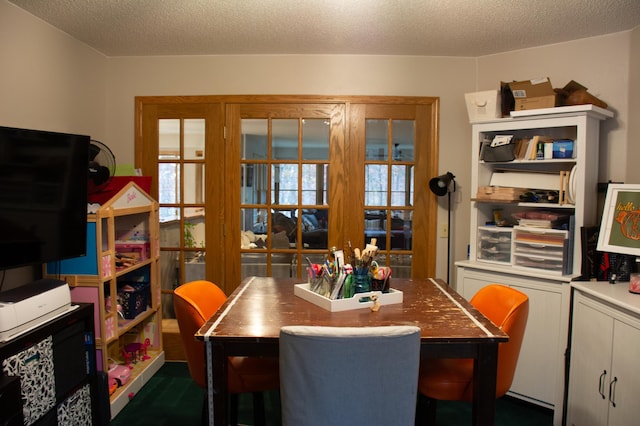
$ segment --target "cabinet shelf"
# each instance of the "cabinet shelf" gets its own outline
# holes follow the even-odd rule
[[[548,209],[575,209],[575,204],[571,204],[543,203],[538,203],[524,202],[517,200],[501,200],[481,199],[472,197],[471,200],[473,202],[487,204],[507,204],[514,205],[522,207],[543,208]]]
[[[118,334],[121,335],[131,330],[143,322],[156,313],[156,310],[152,309],[148,309],[138,315],[132,319],[123,319],[120,317],[118,317]]]

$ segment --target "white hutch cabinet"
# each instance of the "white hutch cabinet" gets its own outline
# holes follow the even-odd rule
[[[513,112],[512,117],[472,124],[472,149],[475,154],[472,166],[469,259],[456,262],[456,290],[469,300],[479,288],[491,283],[499,283],[517,288],[530,297],[530,311],[519,361],[510,395],[554,410],[554,425],[561,425],[565,375],[565,352],[568,345],[568,332],[570,305],[570,282],[581,274],[580,227],[597,225],[597,179],[600,121],[614,116],[612,112],[592,105],[583,105]],[[572,154],[559,158],[535,159],[524,158],[506,162],[486,162],[479,159],[482,141],[491,141],[496,135],[509,135],[516,139],[548,138],[554,140],[573,141]],[[557,190],[560,202],[522,202],[517,196],[507,201],[481,196],[482,188],[490,186],[517,187],[522,190],[531,189]],[[515,224],[514,216],[526,213],[551,213],[571,219],[567,230],[561,231],[515,226],[496,226],[492,223],[497,215],[508,221],[508,225]]]

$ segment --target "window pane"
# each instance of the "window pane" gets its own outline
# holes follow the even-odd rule
[[[327,188],[328,164],[302,164],[302,199],[301,204],[306,205],[327,205]]]
[[[413,161],[414,155],[415,126],[413,120],[394,120],[392,124],[393,128],[393,136],[392,140],[393,146],[393,160],[398,161]]]
[[[179,194],[180,182],[180,163],[158,163],[159,179],[159,203],[164,204],[177,204],[180,200]]]
[[[365,166],[365,206],[387,206],[387,192],[388,170],[387,165],[377,165],[369,164]]]
[[[184,159],[204,159],[205,155],[205,119],[184,119]]]
[[[288,205],[298,204],[298,164],[272,164],[272,177],[271,181],[272,189],[272,200],[273,204]]]
[[[328,160],[329,152],[329,120],[325,119],[304,119],[302,123],[303,129],[303,134],[302,142],[303,152],[302,156],[303,160]]]
[[[159,133],[159,152],[161,156],[166,153],[170,153],[172,158],[176,159],[180,159],[180,119],[158,119]]]
[[[241,155],[242,159],[261,159],[263,160],[267,158],[267,151],[268,119],[242,119],[241,125],[242,129],[241,142]]]
[[[241,164],[241,204],[265,204],[267,201],[267,164]]]
[[[298,159],[298,119],[274,119],[272,122],[272,158],[278,160],[294,160]]]
[[[388,139],[388,120],[378,120],[368,119],[366,122],[366,160],[373,161],[387,161]]]

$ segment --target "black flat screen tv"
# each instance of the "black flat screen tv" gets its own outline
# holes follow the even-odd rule
[[[0,270],[61,260],[86,255],[87,209],[87,174],[89,136],[5,127],[0,127]]]

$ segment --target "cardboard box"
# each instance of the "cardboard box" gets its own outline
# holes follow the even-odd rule
[[[543,78],[539,79],[508,83],[515,100],[515,110],[527,110],[548,108],[552,108],[559,105],[558,101],[558,97],[551,84],[549,78]]]
[[[465,99],[470,123],[471,122],[485,121],[503,117],[502,116],[501,105],[501,95],[499,90],[490,90],[488,91],[474,92],[465,94]]]

